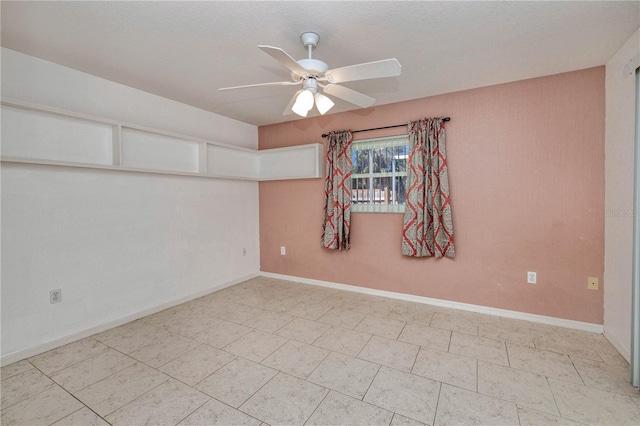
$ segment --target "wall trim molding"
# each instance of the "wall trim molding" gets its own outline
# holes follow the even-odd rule
[[[158,305],[92,327],[55,339],[45,342],[36,346],[14,352],[0,357],[0,365],[4,366],[45,352],[76,341],[89,337],[93,335],[164,310],[196,299],[237,284],[259,276],[259,273],[255,273],[219,284],[205,290],[201,291]]]
[[[627,362],[630,362],[631,356],[630,358],[630,353],[628,348],[626,348],[614,338],[611,334],[612,333],[607,333],[606,328],[603,334],[604,336],[607,340],[621,355]]]
[[[279,279],[330,288],[407,301],[442,307],[450,308],[508,318],[524,320],[549,325],[602,334],[603,332],[603,325],[572,320],[521,312],[464,303],[394,292],[325,281],[268,272],[260,271],[259,275],[265,277]],[[619,348],[614,344],[617,350]]]

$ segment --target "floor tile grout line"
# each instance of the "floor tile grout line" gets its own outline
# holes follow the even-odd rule
[[[61,348],[65,346],[76,344],[83,341],[91,339],[105,346],[110,347],[103,342],[96,339],[92,335],[67,344],[61,346],[57,348],[52,349],[51,352]],[[99,355],[107,349],[104,350],[88,357],[79,361],[75,362],[57,370],[51,372],[50,374],[53,374],[75,365],[79,364],[87,359],[92,358]],[[31,360],[51,351],[48,351],[25,359],[29,362],[36,368],[48,377],[49,377],[49,374],[45,373],[42,369],[36,366]]]
[[[205,402],[195,409],[176,422],[175,425],[177,425],[193,414],[205,405],[210,402],[213,398],[208,395],[204,393],[202,393],[208,397],[208,398]]]
[[[436,406],[434,407],[434,411],[433,418],[431,424],[434,425],[437,423],[435,422],[437,417],[440,399],[442,392],[443,383],[441,382],[439,382],[438,395],[436,401]]]
[[[321,386],[321,387],[327,391],[320,402],[317,405],[314,409],[312,413],[306,418],[303,424],[303,426],[307,424],[307,423],[313,416],[318,409],[326,399],[330,393],[331,393],[332,389]],[[315,385],[318,386],[320,385]]]
[[[545,381],[550,391],[557,411],[558,411],[559,417],[564,418],[561,411],[559,406],[558,405],[555,393],[554,393],[550,383],[549,382],[549,378],[547,377],[545,377]]]
[[[94,409],[90,407],[77,397],[77,396],[70,392],[66,389],[59,385],[58,385],[62,390],[68,394],[73,398],[79,402],[83,407],[88,409],[95,414],[100,418],[106,422],[110,424],[112,422],[108,422],[104,417],[97,413]],[[72,414],[76,412],[81,410],[83,408],[81,408],[71,413],[63,418],[67,417]],[[60,420],[62,419],[58,419],[56,422]]]
[[[362,398],[360,400],[366,403],[365,398],[371,388],[382,368],[382,365],[377,364],[378,366],[377,370],[371,381],[368,386],[366,390],[363,394]]]
[[[10,365],[23,361],[28,363],[31,367],[23,371],[18,372],[20,373],[15,373],[10,376],[6,377],[0,377],[0,383],[3,381],[7,380],[18,375],[26,372],[32,369],[33,369],[37,368],[27,359],[22,359],[24,360],[16,361],[15,363],[9,364],[6,366],[1,368],[5,368]]]
[[[168,376],[167,375],[167,379],[164,380],[146,391],[136,397],[132,400],[126,403],[105,415],[104,418],[105,418],[126,406],[132,403],[140,398],[144,395],[150,392],[165,383],[171,380],[172,378]]]
[[[55,382],[53,380],[51,385],[37,392],[15,402],[7,406],[2,406],[1,409],[3,411],[14,406],[41,394],[51,389],[56,386],[63,388]],[[66,389],[62,388],[66,393]],[[46,375],[44,376],[48,378]]]

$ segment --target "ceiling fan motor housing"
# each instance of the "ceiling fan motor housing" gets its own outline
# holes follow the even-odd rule
[[[324,62],[320,60],[316,59],[302,59],[297,61],[298,65],[299,64],[308,71],[312,73],[325,73],[329,69],[328,65]]]

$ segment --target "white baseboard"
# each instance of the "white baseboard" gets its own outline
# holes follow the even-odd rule
[[[127,323],[195,299],[256,277],[261,274],[255,273],[240,278],[223,283],[202,291],[159,305],[121,317],[117,319],[70,334],[60,338],[45,342],[36,346],[0,356],[0,365],[4,366],[39,354],[93,335],[101,332]]]
[[[350,285],[280,274],[260,271],[261,276],[325,287],[390,298],[442,307],[450,308],[515,319],[523,320],[550,325],[579,330],[596,333],[603,333],[603,325],[534,314],[470,304],[413,295]]]
[[[605,328],[604,335],[604,336],[611,344],[621,355],[626,361],[630,363],[631,356],[630,355],[630,348],[623,345],[617,340],[609,333],[607,333]]]

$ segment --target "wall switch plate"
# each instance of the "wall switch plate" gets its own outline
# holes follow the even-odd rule
[[[285,254],[286,256],[286,248],[283,246],[281,246],[280,249],[280,254],[284,256]]]
[[[61,289],[56,289],[54,290],[50,290],[50,304],[58,303],[61,302]]]
[[[591,290],[598,290],[599,286],[599,279],[596,277],[588,277],[588,284],[587,288]]]
[[[247,250],[248,249],[244,248],[242,250],[242,255],[245,256],[246,256],[247,252]]]
[[[537,274],[538,273],[529,271],[528,273],[527,271],[527,282],[531,284],[536,284],[537,282]]]

